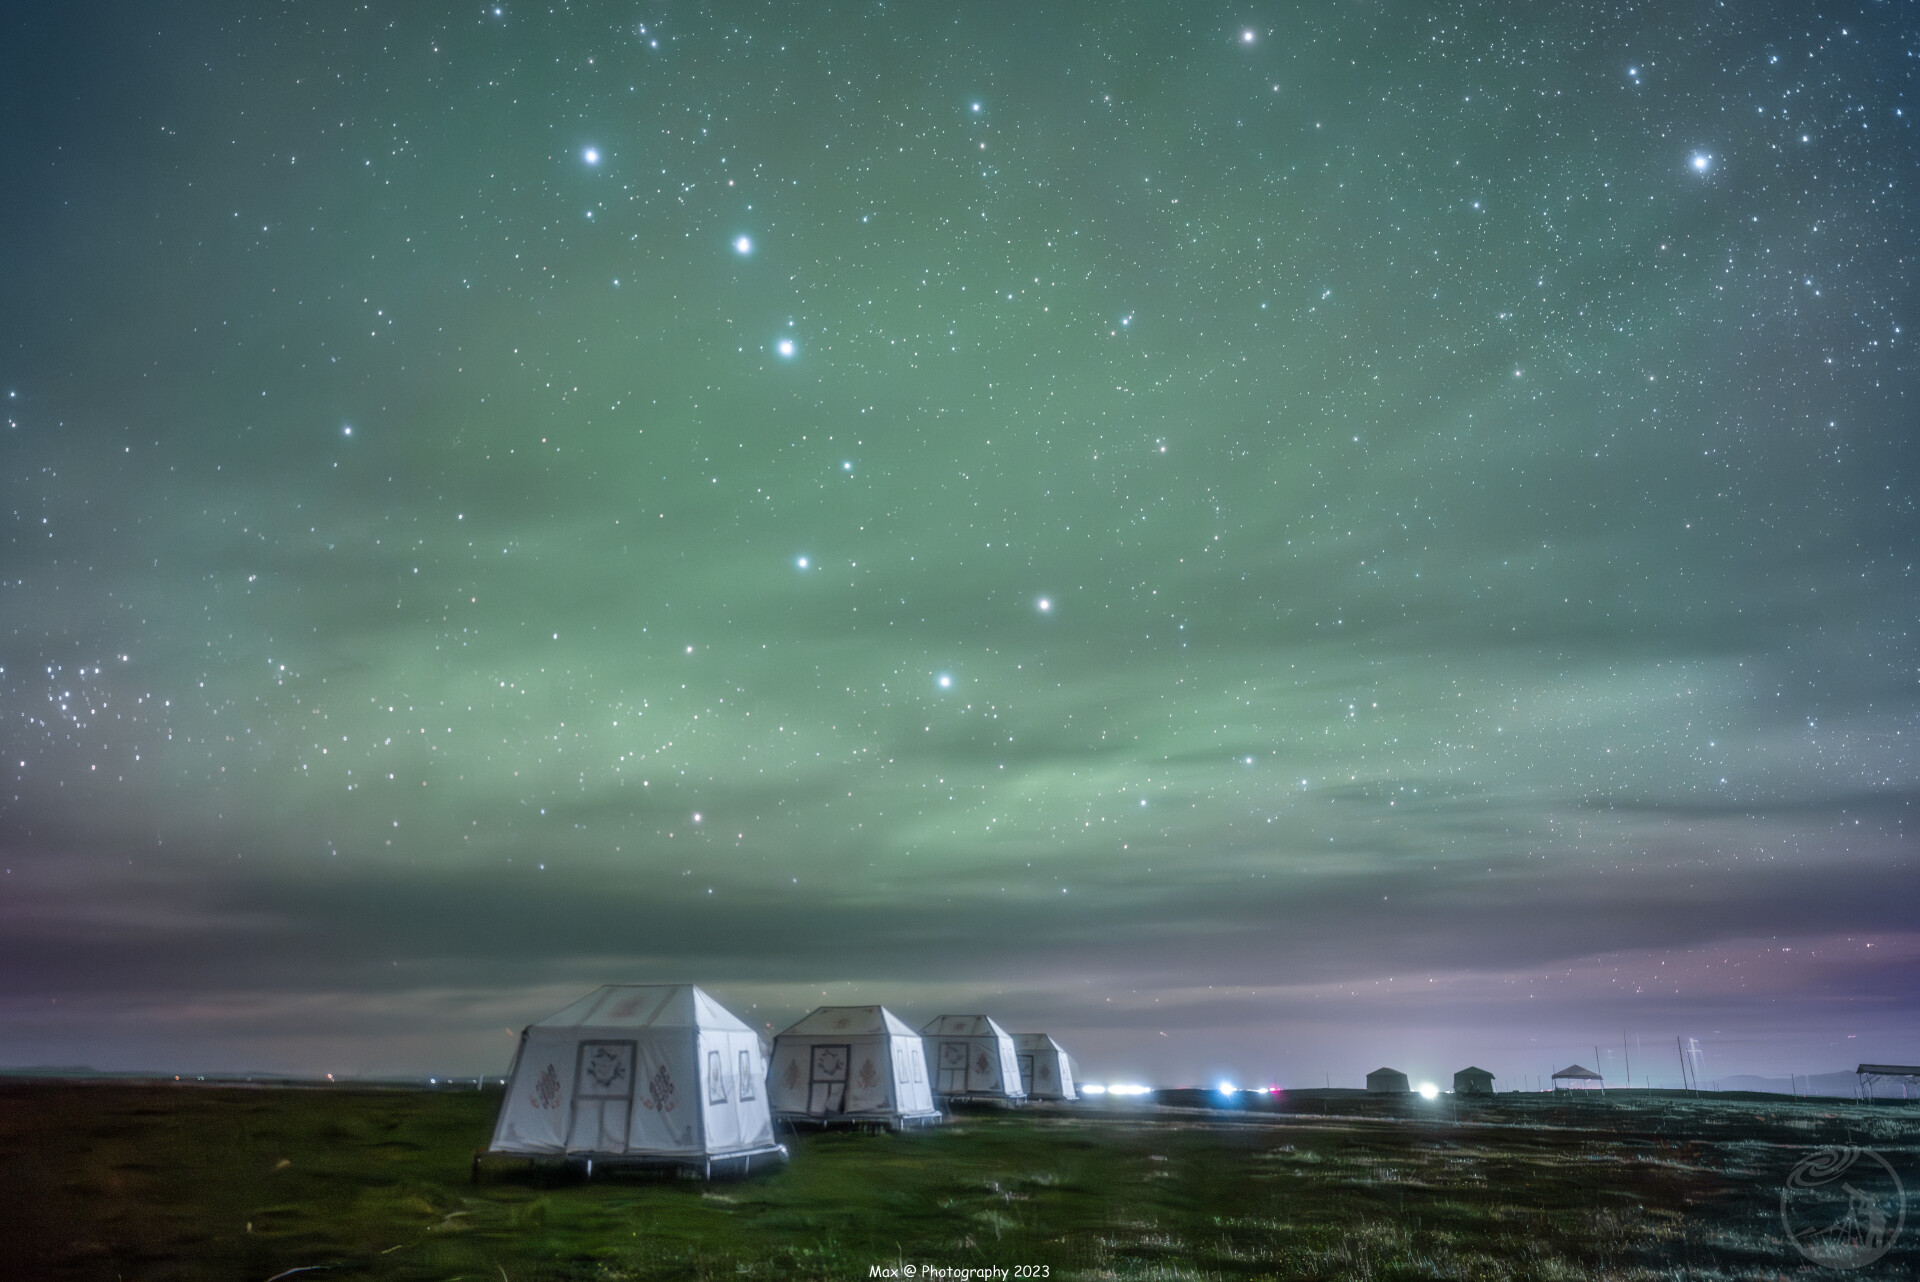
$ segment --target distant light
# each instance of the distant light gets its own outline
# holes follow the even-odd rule
[[[1107,1086],[1099,1084],[1081,1083],[1079,1089],[1081,1093],[1089,1095],[1103,1095],[1107,1093]]]
[[[853,469],[853,465],[851,461],[843,461],[842,466],[843,472],[851,472]]]
[[[1691,159],[1691,165],[1695,172],[1704,173],[1709,169],[1711,162],[1711,157],[1704,153],[1696,153]]]
[[[794,340],[786,337],[778,341],[776,348],[779,355],[784,358],[792,358],[797,350]]]
[[[1217,1089],[1222,1095],[1230,1097],[1236,1094],[1238,1089],[1233,1083],[1223,1080],[1218,1084]]]
[[[1439,1088],[1434,1083],[1424,1082],[1418,1086],[1417,1091],[1424,1099],[1431,1100],[1436,1099],[1439,1093]]]
[[[940,674],[937,679],[937,683],[942,689],[950,688],[953,680],[949,674]]]
[[[582,153],[582,158],[587,165],[597,165],[600,161],[600,154],[596,147],[586,147]]]
[[[1253,30],[1249,29],[1242,32],[1242,37],[1243,43],[1250,44],[1254,42],[1256,37]]]
[[[343,427],[343,435],[350,436],[353,434],[352,426],[348,425]]]
[[[982,104],[978,102],[971,103],[971,110],[975,113],[979,113],[982,109]]]
[[[1050,611],[1052,607],[1052,603],[1049,598],[1043,597],[1037,601],[1036,605],[1038,610],[1044,613]]]
[[[741,235],[733,242],[733,247],[738,255],[744,256],[751,255],[753,248],[753,243],[749,236]]]
[[[804,570],[808,568],[809,564],[809,558],[803,555],[798,557],[796,560],[797,567]]]
[[[692,813],[692,822],[697,823],[695,824],[702,822],[702,815],[698,812]]]

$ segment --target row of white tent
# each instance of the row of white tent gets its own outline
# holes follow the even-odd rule
[[[917,1032],[882,1006],[820,1007],[775,1037],[769,1057],[756,1031],[696,986],[608,985],[523,1030],[488,1153],[704,1164],[710,1174],[715,1161],[736,1161],[747,1170],[758,1160],[786,1155],[773,1136],[774,1119],[824,1124],[842,1121],[904,1127],[940,1121],[935,1099],[1076,1099],[1071,1058],[1048,1034],[1011,1035],[985,1015],[943,1015]]]

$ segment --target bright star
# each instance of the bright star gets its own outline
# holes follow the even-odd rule
[[[741,235],[734,241],[733,246],[737,254],[744,256],[751,254],[754,245],[748,236]]]
[[[809,567],[809,558],[805,556],[799,556],[796,562],[798,568],[805,569]]]
[[[600,154],[596,147],[588,147],[583,150],[582,158],[587,165],[597,165],[600,160]]]
[[[1243,31],[1242,37],[1243,43],[1252,44],[1255,39],[1255,32],[1250,29]]]
[[[1691,166],[1697,172],[1706,172],[1710,166],[1711,157],[1704,153],[1697,153],[1691,159]]]
[[[778,341],[776,348],[779,355],[784,358],[792,358],[796,351],[796,343],[791,339],[784,338]]]
[[[343,427],[343,435],[347,436],[351,436],[353,432],[352,426],[348,425]]]
[[[971,110],[976,113],[979,113],[982,109],[982,104],[978,102],[971,103]]]
[[[949,674],[940,674],[937,679],[938,685],[943,689],[950,688],[953,680]]]
[[[843,472],[851,472],[853,469],[853,464],[849,461],[843,461],[842,466]]]
[[[1044,613],[1050,611],[1053,605],[1049,598],[1043,597],[1037,601],[1037,609]]]

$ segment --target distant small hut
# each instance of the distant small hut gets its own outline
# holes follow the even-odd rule
[[[1369,1092],[1380,1093],[1405,1094],[1410,1092],[1410,1083],[1406,1074],[1388,1067],[1382,1067],[1368,1074],[1366,1078],[1366,1088]]]
[[[1552,1074],[1553,1090],[1596,1089],[1603,1089],[1603,1079],[1600,1074],[1586,1069],[1577,1063]]]
[[[1481,1068],[1471,1066],[1455,1073],[1453,1077],[1453,1091],[1456,1095],[1489,1096],[1493,1094],[1494,1074]]]

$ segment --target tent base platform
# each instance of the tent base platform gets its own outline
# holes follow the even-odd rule
[[[945,1121],[945,1116],[937,1111],[903,1115],[877,1115],[841,1114],[822,1116],[802,1113],[778,1112],[773,1114],[776,1125],[785,1125],[795,1130],[826,1130],[840,1128],[864,1131],[902,1131],[939,1125]]]
[[[688,1155],[611,1153],[572,1153],[538,1154],[484,1150],[475,1154],[471,1177],[477,1183],[484,1172],[508,1169],[521,1171],[564,1172],[589,1181],[597,1173],[670,1173],[678,1177],[695,1179],[742,1178],[756,1170],[788,1161],[786,1145],[775,1145],[729,1153]]]
[[[1014,1097],[982,1093],[978,1094],[937,1095],[935,1102],[949,1109],[976,1110],[1021,1108],[1027,1104],[1028,1098],[1024,1096]]]

